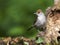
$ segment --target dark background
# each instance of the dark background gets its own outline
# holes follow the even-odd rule
[[[36,15],[32,14],[35,12],[36,12],[37,9],[42,9],[43,12],[45,12],[46,8],[53,5],[53,0],[0,0],[0,36],[22,36],[22,35],[26,37],[35,37],[37,33],[36,29],[37,30],[38,29],[33,28],[32,30],[27,32],[27,30],[33,23],[35,21]]]

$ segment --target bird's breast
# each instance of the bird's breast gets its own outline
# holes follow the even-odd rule
[[[39,27],[45,24],[46,22],[46,17],[43,15],[41,15],[37,17],[37,21],[35,23],[36,26]]]
[[[43,24],[46,22],[46,17],[44,16],[40,16],[42,17],[38,17],[38,19],[42,25]]]

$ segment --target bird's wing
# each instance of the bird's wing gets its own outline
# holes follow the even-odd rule
[[[36,18],[33,23],[33,26],[35,24],[37,20],[37,15]]]

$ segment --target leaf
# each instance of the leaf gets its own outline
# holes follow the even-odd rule
[[[40,43],[44,41],[43,38],[39,37],[37,41],[36,39],[36,43]]]

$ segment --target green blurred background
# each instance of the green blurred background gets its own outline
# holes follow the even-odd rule
[[[48,6],[52,6],[53,4],[53,0],[0,0],[0,36],[22,36],[22,35],[26,37],[34,37],[37,33],[36,29],[37,30],[38,29],[33,28],[32,30],[27,32],[27,30],[33,23],[35,21],[36,15],[32,14],[35,12],[36,12],[37,9],[42,9],[44,13],[45,11],[45,10]]]

